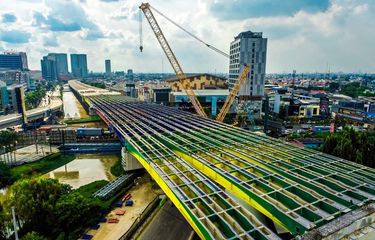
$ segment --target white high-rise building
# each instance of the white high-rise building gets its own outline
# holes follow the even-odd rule
[[[243,68],[244,64],[248,64],[250,67],[250,72],[248,80],[242,85],[238,95],[240,100],[261,100],[264,94],[265,73],[266,67],[267,38],[262,38],[262,32],[254,32],[249,31],[240,33],[230,45],[230,54],[229,77],[229,87],[231,90]]]
[[[250,73],[246,82],[242,85],[238,94],[239,100],[236,110],[237,114],[244,113],[248,116],[252,115],[255,118],[260,118],[260,116],[262,105],[262,100],[264,93],[265,74],[266,64],[267,38],[263,38],[261,32],[254,32],[248,31],[240,33],[230,45],[230,54],[229,77],[228,81],[230,90],[232,89],[239,76],[243,69],[245,64],[250,65]]]

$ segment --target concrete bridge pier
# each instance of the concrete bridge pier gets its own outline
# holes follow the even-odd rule
[[[143,169],[143,167],[134,156],[129,153],[126,149],[126,147],[123,147],[121,151],[122,159],[122,165],[125,171],[130,171],[134,170]]]

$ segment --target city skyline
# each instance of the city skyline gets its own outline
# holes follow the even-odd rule
[[[340,72],[375,72],[374,48],[371,43],[375,37],[373,18],[375,11],[374,2],[368,0],[294,1],[251,1],[239,0],[234,2],[226,1],[197,1],[192,3],[150,0],[150,4],[206,41],[224,51],[229,52],[230,43],[239,32],[246,31],[263,32],[263,36],[269,39],[267,57],[267,73],[292,72],[293,68],[300,72]],[[172,72],[170,66],[144,18],[143,25],[144,49],[143,53],[139,53],[138,16],[139,1],[78,0],[70,1],[49,0],[43,1],[18,0],[4,3],[0,12],[0,51],[12,49],[27,52],[30,69],[40,69],[40,59],[49,52],[86,53],[89,70],[103,72],[103,60],[111,58],[113,72],[130,68],[140,72]],[[186,72],[228,72],[228,60],[205,47],[157,15],[162,29]]]

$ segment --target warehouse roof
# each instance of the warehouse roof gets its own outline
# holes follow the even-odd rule
[[[191,78],[203,76],[209,76],[211,77],[220,79],[225,81],[226,80],[225,78],[210,74],[204,73],[202,74],[186,74],[187,78]],[[168,79],[165,81],[170,82],[176,81],[180,80],[176,77]]]

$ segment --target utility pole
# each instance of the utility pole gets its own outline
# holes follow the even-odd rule
[[[12,209],[12,214],[13,220],[14,230],[15,240],[19,240],[18,236],[16,218],[15,212],[15,208],[14,206],[10,209]]]

